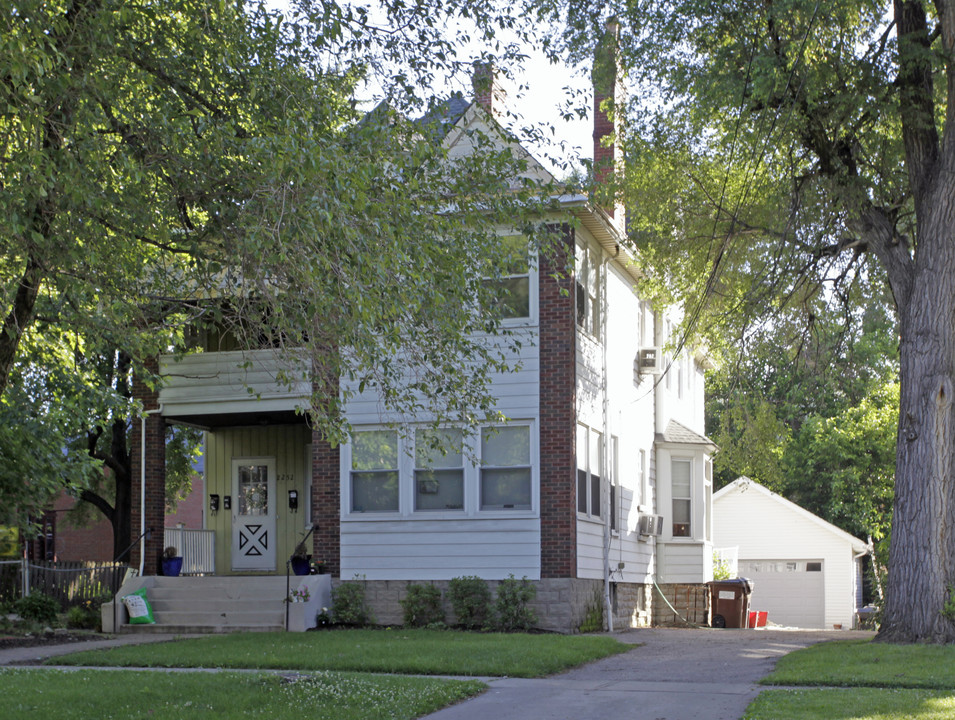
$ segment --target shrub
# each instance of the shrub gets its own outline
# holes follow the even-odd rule
[[[333,591],[333,599],[331,612],[333,621],[338,625],[363,626],[374,622],[374,617],[366,601],[364,584],[356,575],[356,580],[343,583]]]
[[[458,623],[469,629],[481,628],[485,626],[490,615],[491,603],[491,594],[486,581],[476,576],[465,576],[452,579],[449,584],[448,597]]]
[[[537,620],[536,614],[528,605],[536,596],[536,587],[527,580],[526,576],[519,581],[511,574],[507,579],[500,581],[497,591],[497,597],[495,605],[496,625],[499,630],[506,632],[522,631],[530,629]]]
[[[444,623],[444,612],[441,602],[441,592],[436,586],[428,584],[408,584],[406,595],[403,599],[399,601],[403,609],[403,624],[410,627],[425,627]]]
[[[33,592],[29,596],[21,598],[14,603],[14,611],[24,620],[50,625],[56,621],[59,605],[55,599],[39,592]]]
[[[66,617],[66,624],[67,628],[86,629],[101,631],[102,620],[101,615],[101,607],[112,600],[112,596],[107,593],[85,601],[68,609]]]

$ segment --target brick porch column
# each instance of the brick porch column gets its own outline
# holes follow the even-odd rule
[[[561,235],[550,252],[542,252],[539,268],[540,386],[540,432],[541,578],[576,578],[576,437],[575,296],[573,279],[566,270],[569,259],[573,257],[574,239],[573,229],[565,226],[555,230]]]
[[[340,483],[339,478],[340,448],[331,446],[317,431],[312,431],[312,495],[311,500],[313,522],[318,523],[319,528],[313,535],[313,558],[324,560],[329,573],[335,576],[340,575]]]
[[[146,415],[145,428],[145,527],[153,530],[145,545],[145,561],[143,565],[143,575],[158,575],[164,542],[165,494],[165,419],[158,413]],[[132,476],[131,540],[138,537],[142,531],[140,519],[142,491],[142,436],[143,424],[141,416],[133,418],[130,449]],[[137,374],[133,381],[133,396],[142,402],[145,411],[158,410],[158,390],[149,388]],[[130,565],[138,568],[140,561],[140,542],[135,542],[130,554]],[[158,360],[152,360],[146,363],[146,369],[153,374],[158,374]]]

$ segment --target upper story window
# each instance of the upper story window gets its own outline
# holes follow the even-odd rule
[[[399,512],[398,480],[399,476],[397,431],[391,430],[374,430],[355,433],[352,438],[351,457],[351,511],[356,512]]]
[[[522,235],[503,237],[502,242],[505,254],[502,263],[500,276],[493,279],[484,280],[486,284],[495,290],[496,301],[494,307],[503,319],[525,319],[531,317],[531,265],[529,256],[527,239]]]
[[[601,329],[601,317],[600,308],[601,300],[600,255],[599,251],[577,245],[576,250],[575,269],[576,319],[578,327],[593,337],[599,337]]]

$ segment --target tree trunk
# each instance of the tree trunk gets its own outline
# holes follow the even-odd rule
[[[953,413],[955,385],[955,244],[951,241],[955,221],[955,193],[948,187],[945,192],[936,192],[921,221],[914,276],[907,302],[899,302],[901,391],[894,510],[884,617],[878,639],[890,642],[955,643],[955,623],[939,614],[955,579],[955,424]],[[938,186],[949,185],[942,178]]]

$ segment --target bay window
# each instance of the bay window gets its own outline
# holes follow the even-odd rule
[[[691,537],[692,487],[692,461],[688,459],[671,459],[672,514],[672,536],[677,537]]]

